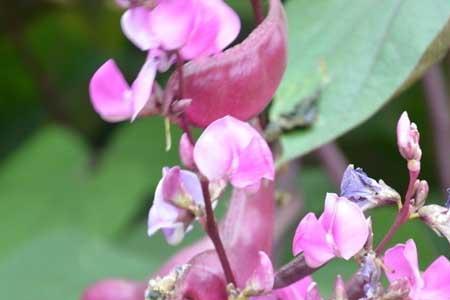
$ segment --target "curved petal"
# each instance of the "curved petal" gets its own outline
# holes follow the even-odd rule
[[[161,43],[162,47],[166,50],[173,50],[179,48],[185,44],[194,26],[196,10],[196,4],[194,0],[185,0],[181,1],[177,0],[166,0],[161,2],[153,9],[150,21],[150,29],[154,32],[155,36]]]
[[[109,122],[116,122],[125,120],[130,118],[132,114],[132,106],[129,97],[130,89],[121,72],[117,66],[114,60],[110,59],[101,66],[95,73],[91,79],[89,89],[91,101],[95,111],[105,120]]]
[[[151,30],[151,19],[152,11],[144,6],[137,6],[129,9],[122,15],[121,20],[121,25],[123,32],[127,38],[137,46],[141,50],[145,51],[159,46],[158,40]]]
[[[131,120],[133,121],[139,114],[144,108],[149,100],[150,100],[154,81],[156,74],[157,65],[156,61],[149,57],[144,64],[139,73],[136,79],[133,83],[131,89],[131,94],[133,106],[133,114]]]
[[[273,287],[274,281],[274,272],[272,263],[270,259],[265,252],[259,251],[258,255],[259,259],[259,263],[251,276],[247,281],[246,288],[250,288],[253,291],[257,291],[263,293],[271,291]]]
[[[306,298],[307,292],[309,287],[313,282],[312,277],[308,276],[284,288],[277,290],[273,291],[278,297],[279,299],[288,300],[305,300]]]
[[[321,223],[317,219],[313,213],[308,213],[302,220],[296,230],[293,242],[293,254],[296,255],[303,252],[305,257],[306,262],[311,268],[316,268],[322,265],[334,257],[333,248],[327,240],[327,234]]]
[[[338,249],[339,256],[345,259],[349,259],[359,252],[363,247],[367,240],[369,235],[369,225],[360,207],[356,204],[343,197],[339,197],[335,202],[335,205],[333,209],[335,213],[332,223],[331,232],[337,251]]]
[[[198,58],[188,63],[183,66],[183,97],[192,99],[192,103],[186,110],[187,117],[191,124],[201,127],[205,127],[213,121],[226,115],[230,115],[241,120],[247,120],[258,114],[267,106],[280,82],[286,66],[287,50],[286,21],[284,11],[280,0],[271,0],[269,13],[265,20],[240,44],[214,56]],[[178,76],[172,75],[167,85],[166,97],[170,98],[175,95],[174,91],[178,90]],[[221,46],[233,35],[222,30],[218,36]]]
[[[422,280],[419,269],[418,264],[417,251],[416,246],[413,240],[409,240],[404,244],[399,244],[387,250],[384,256],[384,264],[387,268],[386,275],[389,281],[392,282],[398,279],[408,279],[409,282],[413,290],[422,285]]]
[[[420,294],[419,298],[425,300],[445,300],[450,299],[450,262],[445,256],[440,256],[431,264],[423,274],[424,286]]]
[[[129,280],[119,279],[106,279],[95,283],[86,289],[83,294],[81,298],[83,300],[140,300],[144,298],[146,286],[148,286],[143,282],[138,282]]]

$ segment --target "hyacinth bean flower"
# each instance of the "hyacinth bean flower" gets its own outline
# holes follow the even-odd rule
[[[274,165],[272,153],[267,143],[257,130],[248,124],[230,116],[226,116],[211,123],[203,132],[195,144],[193,154],[194,160],[199,171],[212,182],[223,180],[230,181],[233,186],[237,188],[246,188],[254,190],[258,189],[262,179],[274,180]]]
[[[236,38],[240,30],[240,21],[238,15],[222,0],[153,0],[151,1],[141,1],[141,5],[132,5],[122,16],[121,23],[124,34],[139,48],[144,51],[155,49],[161,49],[165,51],[178,51],[183,59],[187,60],[220,52]]]
[[[398,122],[397,127],[397,142],[399,151],[403,158],[408,161],[408,168],[412,171],[416,172],[420,170],[420,163],[422,152],[419,143],[420,135],[416,124],[411,122],[408,116],[407,112],[403,112]]]
[[[129,86],[120,70],[117,66],[114,60],[111,59],[104,63],[95,73],[91,79],[89,89],[91,101],[95,111],[106,121],[111,122],[117,122],[127,120],[134,120],[144,109],[153,110],[151,98],[154,78],[156,74],[157,62],[153,57],[149,56],[132,85]]]
[[[386,276],[391,283],[401,280],[406,280],[409,288],[409,296],[411,300],[446,300],[450,299],[450,262],[446,257],[442,256],[438,258],[427,268],[425,272],[421,273],[419,269],[416,245],[413,240],[409,240],[404,244],[399,244],[387,250],[384,256],[384,264],[386,268]]]
[[[313,268],[319,267],[334,257],[340,257],[348,260],[362,249],[368,238],[369,234],[369,225],[360,207],[356,204],[344,197],[340,197],[335,194],[328,193],[325,200],[325,206],[324,211],[318,220],[314,213],[308,213],[301,221],[297,228],[293,242],[293,250],[294,256],[303,252],[307,264]]]
[[[203,215],[204,201],[201,185],[199,180],[196,174],[189,171],[181,170],[179,167],[163,168],[163,176],[156,188],[153,204],[149,212],[148,223],[148,236],[153,235],[156,231],[161,229],[164,234],[166,239],[169,244],[177,244],[182,240],[186,231],[189,230],[191,222],[196,218]]]

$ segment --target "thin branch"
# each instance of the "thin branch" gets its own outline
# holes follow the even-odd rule
[[[339,147],[334,141],[330,143],[325,145],[316,150],[314,153],[319,159],[328,174],[329,177],[336,186],[339,187],[344,172],[348,165],[348,162],[344,154]]]
[[[224,247],[220,237],[212,206],[209,191],[209,183],[206,181],[202,181],[202,189],[204,197],[205,204],[206,218],[206,231],[208,235],[213,243],[224,272],[225,277],[228,283],[232,283],[236,288],[236,282]]]
[[[291,261],[282,267],[277,271],[275,275],[275,279],[273,289],[279,289],[288,286],[302,279],[318,270],[322,267],[326,265],[325,264],[318,268],[312,268],[308,266],[305,259],[303,254],[300,254]]]
[[[429,120],[431,121],[432,128],[432,132],[434,136],[435,149],[435,153],[437,160],[437,168],[439,172],[439,178],[441,185],[443,191],[450,186],[450,117],[449,100],[444,75],[439,65],[435,65],[430,68],[423,78],[423,85],[426,96],[426,102],[428,109]]]

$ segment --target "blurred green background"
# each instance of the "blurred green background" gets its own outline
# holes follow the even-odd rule
[[[0,2],[1,35],[0,40],[0,61],[3,72],[0,82],[0,291],[10,299],[24,299],[32,296],[39,299],[77,299],[86,284],[105,277],[124,277],[142,279],[156,269],[176,248],[167,246],[161,236],[147,238],[145,222],[155,186],[160,177],[162,166],[178,164],[176,147],[165,153],[163,122],[161,118],[138,120],[132,124],[106,124],[91,109],[88,94],[88,82],[94,71],[108,58],[115,58],[129,79],[133,78],[144,58],[122,35],[119,23],[121,12],[112,1],[19,0]],[[405,163],[398,154],[395,141],[395,124],[402,111],[407,110],[420,129],[423,160],[422,178],[428,180],[431,186],[430,201],[442,203],[447,197],[438,177],[439,160],[435,156],[434,139],[421,80],[397,95],[368,121],[339,138],[337,142],[350,162],[365,169],[374,179],[382,178],[402,194],[407,183]],[[314,154],[304,157],[299,186],[303,189],[306,210],[321,211],[325,192],[338,192]],[[418,243],[422,267],[426,266],[439,254],[450,255],[448,243],[416,220],[402,229],[395,239],[399,242],[413,236]],[[355,265],[336,262],[317,274],[317,279],[326,294],[337,271],[349,277]],[[239,13],[243,22],[242,40],[254,25],[249,2],[241,0],[228,1]],[[391,208],[373,212],[376,237],[380,238],[392,222],[395,213]],[[284,249],[280,249],[280,261],[288,261],[292,230],[285,235]],[[446,74],[450,64],[447,56],[440,67]],[[199,236],[198,232],[188,237],[183,246]],[[175,128],[173,138],[176,142],[179,133]],[[296,28],[290,28],[290,34],[296,34]],[[315,43],[322,43],[318,35]]]

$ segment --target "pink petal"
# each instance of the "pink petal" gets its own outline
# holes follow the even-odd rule
[[[343,197],[337,197],[337,195],[327,194],[326,202],[330,201],[331,203],[325,205],[324,217],[319,219],[324,227],[328,230],[329,222],[332,222],[331,227],[331,233],[340,257],[345,259],[349,259],[359,252],[363,247],[366,242],[369,235],[369,228],[368,223],[360,207],[356,204]]]
[[[235,40],[239,33],[241,28],[241,23],[238,14],[229,6],[223,1],[219,0],[212,1],[208,0],[204,1],[204,3],[210,6],[210,11],[213,11],[216,15],[216,17],[219,21],[219,31],[216,38],[215,46],[219,51],[225,48],[232,42]]]
[[[156,74],[157,65],[156,61],[149,57],[144,64],[139,73],[136,79],[133,83],[131,88],[132,92],[131,96],[133,104],[133,114],[131,120],[133,121],[145,107],[151,97],[153,85]]]
[[[390,282],[394,281],[398,279],[408,279],[410,283],[412,288],[420,287],[423,283],[420,275],[420,271],[418,265],[417,251],[416,246],[413,240],[409,240],[404,244],[399,244],[387,250],[384,256],[384,263],[387,268],[386,275]]]
[[[194,147],[191,143],[186,133],[185,133],[181,136],[179,144],[179,152],[180,158],[182,162],[186,167],[190,168],[194,168],[195,165],[193,155],[193,151]]]
[[[122,15],[121,22],[122,29],[126,37],[132,42],[141,50],[145,51],[153,48],[157,48],[159,44],[156,36],[152,33],[151,28],[151,17],[152,13],[151,10],[143,6],[137,6],[129,9]]]
[[[166,0],[161,2],[153,9],[150,23],[151,29],[165,50],[174,50],[183,46],[186,42],[194,26],[196,9],[196,4],[194,0]]]
[[[192,99],[192,104],[185,110],[191,124],[201,127],[205,127],[212,122],[226,115],[230,115],[242,120],[248,120],[261,112],[271,100],[280,82],[286,66],[287,50],[286,21],[284,11],[280,0],[271,0],[269,13],[265,20],[249,35],[245,41],[238,45],[214,56],[200,58],[187,63],[183,68],[184,74],[183,83],[184,93],[183,97]],[[221,21],[220,28],[225,31],[219,31],[218,43],[221,48],[230,40],[236,30],[234,26],[228,27]],[[168,94],[173,94],[178,88],[178,77],[174,74],[170,79],[167,86]],[[222,17],[227,19],[228,13],[217,11]],[[231,32],[225,32],[227,27]],[[229,23],[237,23],[233,21]]]
[[[246,286],[252,288],[252,290],[264,292],[268,292],[272,290],[274,282],[274,272],[272,263],[270,259],[265,252],[259,251],[258,255],[259,257],[259,264],[247,282]]]
[[[397,124],[397,142],[400,149],[408,146],[410,127],[411,123],[407,113],[408,112],[403,112]]]
[[[446,300],[450,299],[450,263],[448,259],[444,256],[440,256],[431,264],[423,274],[424,283],[424,287],[420,293],[420,299],[429,300]]]
[[[117,279],[106,279],[93,284],[85,290],[81,298],[83,300],[142,300],[145,294],[146,284],[143,282],[137,282],[129,280]]]
[[[116,122],[125,120],[130,118],[132,114],[132,106],[129,97],[129,87],[117,65],[114,60],[110,59],[101,66],[95,73],[91,79],[89,89],[91,101],[95,111],[105,120],[109,122]]]
[[[293,242],[293,254],[296,255],[303,252],[305,257],[306,262],[310,267],[315,268],[321,266],[335,256],[331,245],[327,240],[327,234],[321,223],[317,219],[313,213],[308,213],[302,220],[296,230]]]
[[[266,142],[260,135],[253,137],[252,139],[247,147],[243,149],[239,156],[239,164],[237,168],[231,176],[231,183],[236,187],[243,188],[254,185],[258,185],[262,177],[273,181],[275,172],[273,158],[271,151]]]
[[[289,286],[282,289],[276,290],[274,292],[278,297],[279,299],[288,300],[305,300],[308,289],[308,288],[313,282],[312,278],[309,276],[304,278]]]

